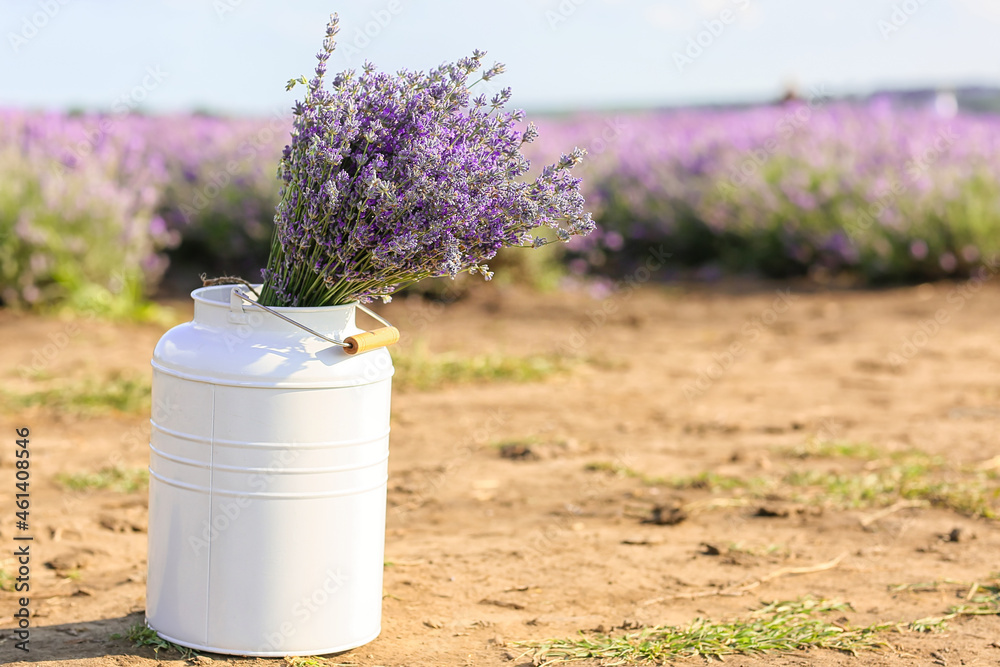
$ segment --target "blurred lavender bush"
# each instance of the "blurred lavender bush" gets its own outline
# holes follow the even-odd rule
[[[179,286],[187,290],[191,278],[204,271],[211,275],[241,275],[256,281],[267,261],[279,191],[276,170],[283,146],[287,143],[291,124],[291,117],[273,117],[267,120],[225,119],[201,116],[175,118],[161,127],[149,127],[158,134],[153,143],[155,152],[163,155],[170,174],[163,189],[158,209],[168,228],[179,235],[179,245],[169,251],[170,264]]]
[[[577,169],[600,231],[546,256],[547,267],[521,265],[532,252],[504,251],[493,264],[498,276],[544,275],[550,284],[554,266],[567,266],[571,273],[615,276],[632,270],[650,248],[663,245],[679,268],[690,267],[707,276],[723,271],[750,272],[772,277],[845,274],[864,284],[966,276],[1000,249],[1000,116],[963,114],[945,118],[929,110],[899,110],[879,101],[865,105],[792,103],[741,110],[705,110],[549,117],[538,121],[541,136],[527,151],[535,166],[551,162],[568,146],[579,145],[590,153]],[[64,302],[86,309],[99,302],[125,309],[155,290],[170,263],[185,290],[198,272],[236,273],[255,280],[266,261],[278,188],[275,172],[291,123],[290,119],[230,120],[199,116],[71,115],[0,111],[0,297],[4,304],[40,305]]]
[[[187,283],[193,287],[198,272],[257,272],[266,260],[277,188],[273,170],[287,135],[288,122],[227,120],[197,116],[71,115],[0,110],[0,298],[6,306],[42,306],[57,304],[103,314],[128,314],[145,302],[164,276],[170,262],[189,267]]]
[[[157,253],[172,240],[161,218],[156,217],[157,189],[164,181],[163,165],[148,159],[140,136],[121,134],[117,143],[86,134],[82,120],[53,114],[31,115],[8,111],[0,114],[0,298],[5,304],[34,305],[64,301],[81,308],[122,309],[141,301],[142,287],[161,276],[165,263]]]
[[[811,273],[819,278],[846,271],[863,283],[921,280],[965,276],[1000,248],[1000,117],[967,115],[945,118],[930,110],[893,110],[885,100],[866,105],[795,103],[741,110],[664,112],[613,117],[585,116],[539,124],[542,138],[533,148],[545,154],[548,145],[563,145],[572,140],[591,149],[580,170],[589,203],[602,232],[573,242],[576,255],[569,264],[576,272],[604,271],[613,274],[624,272],[651,247],[662,243],[678,263],[701,268],[704,276],[723,269],[781,277]]]

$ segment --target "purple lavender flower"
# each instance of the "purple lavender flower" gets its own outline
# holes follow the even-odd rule
[[[911,241],[909,248],[911,256],[917,260],[922,260],[927,257],[929,249],[927,243],[920,239]]]
[[[531,166],[521,149],[538,135],[533,126],[518,130],[523,111],[502,112],[512,93],[506,87],[490,99],[471,96],[470,88],[503,72],[499,63],[484,71],[478,81],[468,84],[469,77],[482,68],[483,51],[423,73],[403,70],[394,75],[380,73],[368,62],[359,74],[350,69],[335,76],[329,88],[324,86],[327,61],[334,48],[339,19],[332,15],[313,78],[292,79],[287,86],[307,85],[305,100],[296,103],[291,144],[286,147],[278,170],[283,192],[275,217],[276,228],[260,301],[266,305],[321,306],[388,296],[398,289],[427,277],[450,276],[466,271],[492,276],[485,264],[502,247],[543,245],[547,240],[532,233],[537,227],[550,227],[559,241],[590,233],[594,226],[571,169],[581,161],[584,151],[576,149],[542,170],[535,180],[523,179]]]

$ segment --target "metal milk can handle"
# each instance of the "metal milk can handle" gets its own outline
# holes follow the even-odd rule
[[[318,332],[270,308],[258,303],[237,287],[232,287],[232,297],[237,297],[251,305],[261,309],[323,340],[344,348],[344,352],[349,355],[353,355],[394,344],[400,340],[400,332],[385,319],[360,303],[355,306],[384,325],[380,328],[346,337],[343,342],[336,340]],[[231,298],[231,306],[243,307],[235,298]]]

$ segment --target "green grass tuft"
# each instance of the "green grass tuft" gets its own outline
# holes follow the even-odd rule
[[[290,656],[284,658],[284,662],[290,667],[323,667],[348,664],[355,664],[353,663],[332,663],[324,658],[316,656]]]
[[[899,451],[889,451],[870,443],[839,440],[827,440],[813,439],[793,447],[779,447],[774,449],[775,453],[786,458],[801,459],[841,459],[874,462],[887,461],[914,464],[920,463],[936,467],[944,466],[945,460],[941,457],[935,457],[916,449],[910,449]]]
[[[939,471],[933,467],[922,464],[890,465],[859,473],[840,473],[811,470],[790,472],[783,479],[784,483],[804,491],[795,499],[810,502],[820,502],[843,507],[858,508],[885,506],[901,500],[923,501],[933,506],[951,510],[969,516],[996,519],[998,514],[994,504],[1000,494],[1000,489],[985,484],[985,476],[967,473],[942,479]]]
[[[986,583],[950,581],[908,584],[891,587],[889,590],[919,592],[938,591],[941,584],[953,584],[966,602],[950,607],[944,615],[921,618],[911,622],[879,623],[856,627],[844,624],[842,617],[835,621],[826,620],[823,615],[852,609],[846,604],[808,597],[768,604],[746,616],[732,621],[720,622],[698,619],[686,626],[658,626],[619,636],[605,634],[583,635],[577,638],[517,643],[527,648],[537,666],[584,660],[596,660],[608,665],[666,663],[676,659],[694,657],[723,660],[725,655],[829,649],[855,654],[889,646],[879,635],[888,631],[943,632],[949,621],[963,616],[1000,615],[1000,576],[994,574]]]
[[[543,444],[542,440],[534,435],[520,438],[511,438],[489,442],[489,447],[492,449],[502,450],[506,448],[519,447],[524,447],[529,448],[533,446],[537,446]]]
[[[158,659],[160,650],[168,651],[172,650],[176,651],[185,659],[191,659],[200,655],[198,651],[163,640],[153,629],[141,623],[137,623],[129,627],[125,635],[116,633],[111,635],[111,639],[115,640],[124,638],[132,642],[135,648],[151,647]]]
[[[727,547],[727,552],[733,554],[739,554],[755,557],[789,556],[790,551],[787,545],[774,543],[758,546],[747,545],[741,542],[730,543]]]
[[[610,473],[620,477],[641,478],[644,476],[634,469],[619,463],[613,462],[600,461],[586,464],[585,469],[586,471]]]
[[[777,453],[785,457],[802,459],[821,458],[835,458],[858,459],[867,461],[876,460],[884,456],[884,452],[874,445],[864,442],[840,441],[834,441],[813,439],[805,443],[789,448],[777,448]]]
[[[572,362],[564,357],[552,354],[521,356],[513,356],[498,354],[463,356],[447,353],[430,355],[424,347],[416,346],[394,354],[393,360],[395,371],[393,382],[395,388],[426,390],[455,385],[485,382],[514,382],[521,383],[541,381],[548,377],[568,371]]]
[[[796,601],[773,602],[741,619],[723,622],[698,619],[687,626],[658,626],[619,636],[602,634],[521,644],[530,648],[535,664],[545,665],[580,660],[599,660],[603,664],[627,664],[662,663],[679,658],[696,657],[721,659],[726,655],[764,653],[775,651],[798,651],[816,648],[832,649],[854,654],[860,651],[875,650],[886,645],[877,635],[895,626],[891,624],[878,624],[854,628],[826,620],[820,615],[848,610],[848,605],[811,598],[804,598]]]
[[[74,491],[101,490],[110,490],[122,493],[132,493],[148,489],[149,476],[148,469],[144,468],[127,469],[116,466],[115,467],[105,468],[95,473],[78,473],[74,474],[62,473],[56,475],[56,481],[66,489]]]
[[[948,622],[958,617],[987,615],[992,616],[1000,615],[1000,576],[993,574],[988,582],[965,582],[950,580],[906,584],[889,587],[891,591],[903,591],[919,593],[926,592],[938,592],[942,586],[948,585],[955,588],[955,594],[963,598],[965,602],[950,607],[944,615],[923,618],[911,622],[907,625],[908,629],[919,632],[941,632],[947,629]]]
[[[995,474],[977,467],[949,465],[946,459],[915,450],[887,453],[869,444],[812,442],[797,450],[784,450],[795,459],[834,458],[863,461],[863,467],[859,464],[842,464],[833,470],[794,463],[784,469],[760,476],[722,475],[710,470],[687,476],[666,478],[647,474],[616,462],[594,462],[585,466],[588,471],[601,471],[641,481],[644,485],[668,487],[677,490],[706,490],[715,494],[726,493],[741,498],[780,499],[844,509],[860,509],[885,507],[900,501],[909,501],[950,510],[967,516],[991,519],[1000,519],[1000,485]]]
[[[16,394],[4,391],[2,397],[4,402],[14,409],[20,409],[39,406],[64,414],[89,415],[115,410],[126,413],[141,413],[149,410],[151,385],[147,376],[137,377],[125,375],[115,375],[104,381],[86,380],[82,382],[58,385],[32,392]]]
[[[703,489],[715,492],[729,490],[744,489],[762,493],[773,486],[773,482],[765,478],[757,477],[740,477],[721,475],[711,471],[706,471],[690,476],[665,477],[649,475],[619,463],[599,461],[587,464],[584,469],[589,471],[610,473],[620,477],[633,478],[640,480],[646,486],[663,486],[678,490],[691,489]]]
[[[735,490],[740,489],[761,492],[771,485],[770,481],[760,477],[740,477],[721,475],[711,471],[704,471],[693,476],[675,477],[666,480],[666,485],[674,489],[702,489],[714,492]]]

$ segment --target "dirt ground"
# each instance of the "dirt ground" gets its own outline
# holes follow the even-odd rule
[[[932,497],[897,504],[891,495],[850,505],[784,483],[789,474],[839,472],[862,479],[878,468],[880,456],[926,455],[959,486],[967,479],[976,496],[994,504],[1000,416],[1000,350],[996,344],[1000,289],[979,283],[930,285],[881,291],[818,291],[793,286],[651,287],[599,298],[583,293],[531,295],[499,287],[447,307],[404,298],[380,309],[405,332],[399,354],[419,342],[432,353],[558,354],[573,359],[566,371],[533,383],[483,382],[394,392],[382,636],[367,646],[330,658],[329,665],[522,665],[531,662],[518,642],[575,636],[581,631],[740,618],[766,601],[810,595],[852,603],[848,623],[903,622],[942,614],[1000,568],[999,523]],[[153,651],[110,636],[143,619],[146,557],[145,492],[68,491],[56,484],[56,474],[147,465],[147,414],[113,412],[81,418],[44,406],[13,409],[8,402],[0,415],[0,569],[15,573],[14,428],[30,427],[32,484],[31,652],[15,651],[12,619],[18,595],[0,591],[0,664],[86,667],[155,665]],[[5,393],[24,393],[36,385],[17,370],[46,345],[67,336],[42,376],[67,381],[124,372],[145,375],[161,325],[62,320],[0,311],[0,378]],[[943,633],[887,632],[885,649],[853,656],[828,650],[728,657],[731,665],[992,665],[1000,663],[1000,617],[985,615],[952,619]],[[870,444],[869,458],[816,453],[830,442]],[[281,666],[284,660],[210,656],[216,663]],[[773,480],[764,491],[710,479],[728,480]],[[185,665],[175,653],[160,652],[160,665]],[[178,321],[191,315],[183,302],[176,304]],[[958,582],[899,589],[899,584]]]

